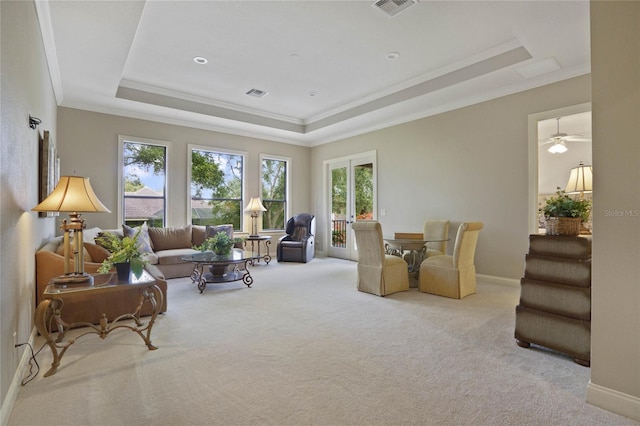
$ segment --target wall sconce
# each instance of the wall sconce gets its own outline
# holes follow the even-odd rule
[[[36,129],[38,125],[42,122],[39,118],[35,117],[34,117],[29,114],[29,127],[32,129]]]

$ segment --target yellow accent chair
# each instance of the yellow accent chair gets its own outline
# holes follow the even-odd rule
[[[463,222],[458,228],[453,255],[438,255],[429,257],[421,263],[419,274],[419,291],[452,298],[460,299],[468,295],[476,293],[476,274],[474,260],[479,231],[483,228],[483,224],[479,222]]]
[[[425,258],[438,255],[447,255],[447,242],[449,231],[450,221],[446,220],[427,220],[424,225],[423,232],[424,240],[444,240],[442,241],[435,241],[426,243],[427,249],[425,254]]]
[[[355,235],[358,254],[358,267],[357,290],[364,292],[384,296],[398,292],[409,290],[408,264],[401,257],[385,254],[381,225],[376,221],[356,221],[351,225]]]

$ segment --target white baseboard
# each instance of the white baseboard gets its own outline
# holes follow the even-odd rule
[[[512,287],[520,287],[520,279],[515,279],[496,276],[480,274],[477,274],[476,276],[478,280],[483,280],[481,281],[491,283],[493,284],[504,285]]]
[[[589,382],[587,389],[586,401],[591,404],[598,407],[635,420],[640,422],[640,398],[636,397],[608,388]]]
[[[6,396],[2,403],[0,410],[0,426],[7,426],[12,411],[17,398],[28,363],[31,356],[31,351],[29,350],[27,345],[25,345],[21,357]],[[34,327],[27,342],[33,347],[34,341],[37,334],[36,328]]]

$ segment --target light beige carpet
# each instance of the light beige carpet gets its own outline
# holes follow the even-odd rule
[[[513,331],[519,288],[478,282],[478,293],[459,301],[421,293],[415,289],[383,298],[355,291],[356,262],[317,258],[308,264],[286,263],[255,266],[251,271],[255,280],[251,289],[240,282],[209,286],[201,295],[188,278],[169,281],[168,312],[157,321],[152,337],[159,350],[149,351],[138,336],[126,330],[115,331],[104,341],[93,335],[79,340],[64,357],[56,376],[42,378],[52,359],[47,348],[39,356],[41,374],[21,389],[9,425],[398,425],[634,425],[638,423],[584,403],[590,369],[577,365],[568,357],[541,348],[523,349],[514,344]]]

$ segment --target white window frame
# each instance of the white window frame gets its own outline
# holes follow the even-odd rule
[[[248,153],[245,151],[233,150],[225,148],[213,147],[204,145],[188,144],[187,159],[187,186],[186,190],[187,204],[187,224],[192,224],[191,193],[192,171],[192,150],[199,150],[227,154],[243,156],[242,167],[242,178],[241,199],[240,230],[243,230],[245,225],[245,220],[244,207],[246,203],[246,168]]]
[[[117,211],[117,216],[118,224],[125,224],[124,211],[124,148],[124,142],[161,146],[165,148],[165,171],[164,194],[165,204],[164,208],[165,216],[165,226],[172,224],[172,219],[170,211],[168,207],[170,196],[169,181],[170,183],[170,174],[171,142],[159,140],[123,135],[118,135],[118,188]]]
[[[262,165],[264,160],[274,160],[286,162],[286,178],[285,205],[283,229],[269,229],[266,231],[270,232],[285,231],[287,219],[291,217],[290,203],[291,204],[290,198],[291,192],[291,177],[292,159],[288,157],[264,153],[260,153],[259,158],[259,193],[262,200],[262,189]],[[258,232],[264,231],[262,220],[259,220],[258,227]]]

